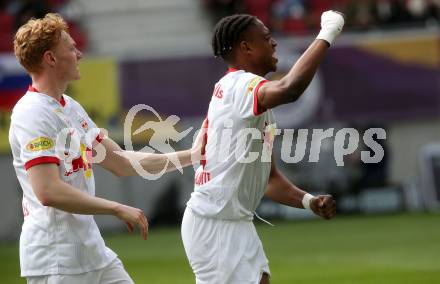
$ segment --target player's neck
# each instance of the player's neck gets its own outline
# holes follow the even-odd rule
[[[260,76],[264,76],[266,74],[260,70],[257,66],[253,66],[253,65],[246,62],[237,62],[228,64],[229,69],[243,70]]]
[[[47,95],[59,101],[61,100],[61,98],[67,87],[67,83],[60,82],[42,74],[40,75],[31,75],[32,79],[32,86],[37,89],[39,93],[42,93]]]

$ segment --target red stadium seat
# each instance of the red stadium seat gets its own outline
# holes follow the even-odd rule
[[[67,4],[65,3],[69,1],[67,0],[47,0],[48,5],[50,6],[52,10],[56,10],[59,7],[65,4]]]
[[[13,29],[14,21],[14,17],[8,13],[4,12],[5,11],[0,11],[0,33],[8,32],[12,33]]]
[[[257,17],[266,25],[268,25],[270,21],[271,4],[275,1],[271,0],[245,0],[245,5],[247,10],[249,14],[251,14]]]
[[[76,24],[72,22],[68,22],[69,28],[69,32],[71,36],[75,41],[78,49],[81,51],[85,51],[88,42],[86,34],[82,31],[81,30]]]
[[[0,52],[9,52],[13,50],[13,30],[14,20],[13,16],[5,12],[0,12]]]
[[[307,28],[303,19],[287,19],[283,21],[283,32],[287,35],[303,35],[307,33]]]
[[[13,51],[13,37],[12,33],[5,33],[1,32],[0,35],[0,53],[3,52],[9,52]]]

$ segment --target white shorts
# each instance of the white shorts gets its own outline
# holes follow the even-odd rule
[[[210,218],[206,218],[196,215],[190,208],[186,208],[183,219],[181,232],[184,246],[189,262],[196,277],[196,284],[259,284],[263,273],[270,275],[267,259],[253,223],[250,221],[233,221]]]
[[[27,277],[27,284],[78,284],[82,283],[93,284],[134,284],[133,281],[125,270],[121,261],[117,258],[105,267],[101,269],[88,272],[80,274],[58,275],[54,275],[38,276]]]

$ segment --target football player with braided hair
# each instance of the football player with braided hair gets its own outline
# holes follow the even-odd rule
[[[222,57],[228,66],[228,71],[215,85],[205,122],[206,134],[202,152],[204,156],[195,175],[195,188],[187,205],[182,223],[182,238],[186,253],[198,284],[269,284],[269,266],[263,248],[252,221],[256,210],[263,196],[285,205],[298,208],[305,208],[326,219],[334,217],[336,210],[336,203],[332,196],[326,195],[313,196],[294,185],[278,170],[271,156],[276,127],[271,108],[296,101],[303,93],[313,78],[323,57],[343,28],[344,20],[342,14],[332,11],[322,13],[320,33],[286,75],[279,80],[268,81],[263,77],[268,73],[276,70],[277,64],[276,51],[277,42],[273,39],[269,30],[260,20],[253,16],[242,14],[225,17],[216,25],[212,39],[212,46],[215,57]],[[230,153],[221,150],[229,148],[221,144],[229,138]],[[245,137],[252,133],[250,141]]]

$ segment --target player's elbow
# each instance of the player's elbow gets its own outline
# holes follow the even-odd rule
[[[54,180],[46,179],[48,180],[44,180],[40,183],[33,184],[33,190],[37,198],[42,205],[48,207],[57,207],[57,199],[58,201],[61,193],[59,189],[62,185],[59,180]]]
[[[307,86],[308,85],[305,85],[303,80],[299,77],[298,77],[291,81],[288,81],[284,80],[280,81],[277,87],[278,93],[282,94],[281,95],[280,97],[281,99],[280,104],[285,104],[295,102],[303,93]]]
[[[52,207],[53,207],[54,203],[55,203],[54,200],[53,194],[50,193],[50,189],[46,188],[43,188],[39,187],[41,188],[36,188],[34,191],[36,196],[39,201],[43,206]]]
[[[297,76],[290,85],[288,89],[289,94],[288,97],[288,98],[290,102],[294,102],[299,99],[306,89],[308,85],[308,84],[305,79],[300,76]]]
[[[48,207],[53,207],[53,203],[54,204],[52,200],[48,198],[42,198],[44,199],[40,199],[40,202],[43,206]]]

